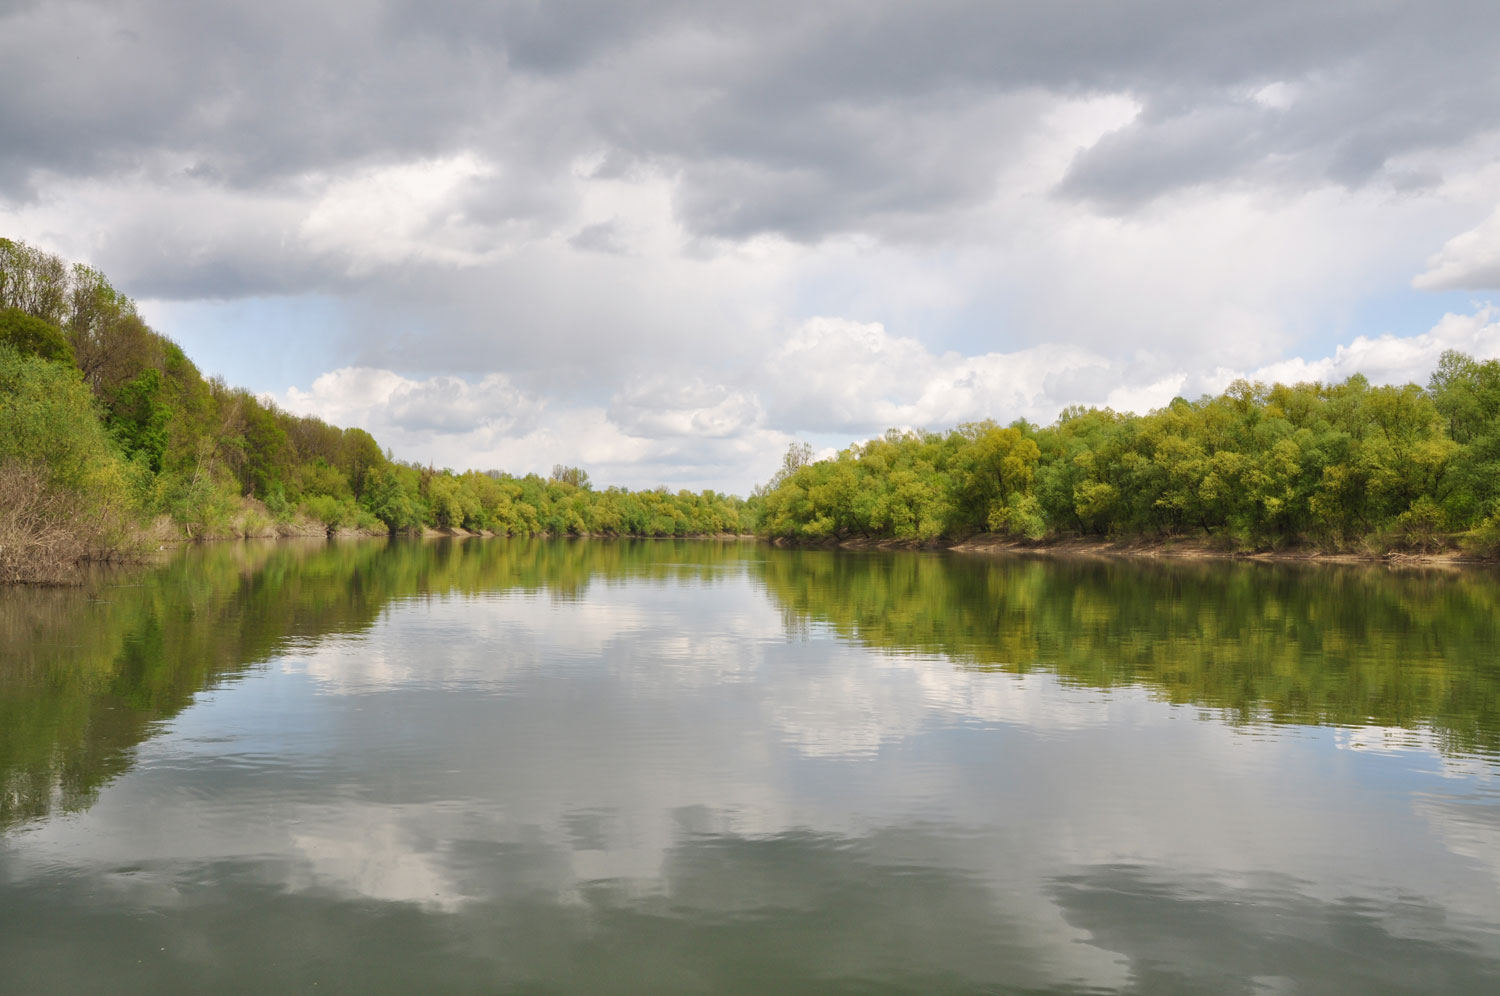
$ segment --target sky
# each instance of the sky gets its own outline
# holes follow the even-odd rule
[[[788,445],[803,440],[822,453],[894,428],[942,429],[975,419],[1050,421],[1072,403],[1141,411],[1249,379],[1424,381],[1444,348],[1500,357],[1500,5],[1490,0],[1136,0],[821,2],[261,0],[198,4],[169,0],[0,0],[0,233],[100,268],[204,369],[294,411],[368,429],[401,459],[521,473],[582,465],[597,484],[747,491],[772,475]]]

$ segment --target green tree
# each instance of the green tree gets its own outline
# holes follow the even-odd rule
[[[23,356],[31,355],[71,365],[74,360],[72,348],[61,330],[56,326],[42,319],[33,316],[18,308],[11,307],[0,311],[0,346],[6,346]]]

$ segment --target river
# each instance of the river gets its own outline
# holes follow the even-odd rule
[[[0,993],[60,993],[1500,993],[1500,578],[1493,573],[1220,562],[1099,561],[905,552],[796,551],[730,541],[468,541],[205,544],[144,570],[101,574],[79,589],[0,589]]]

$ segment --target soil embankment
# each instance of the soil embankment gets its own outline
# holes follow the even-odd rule
[[[920,540],[858,537],[807,542],[782,539],[771,540],[777,546],[869,550],[944,550],[968,554],[1111,558],[1127,557],[1192,560],[1225,559],[1276,562],[1302,562],[1428,566],[1496,565],[1496,559],[1471,555],[1453,548],[1430,551],[1333,551],[1310,547],[1294,547],[1270,550],[1245,550],[1219,545],[1201,538],[1172,537],[1152,539],[1115,540],[1083,537],[1067,537],[1033,541],[983,533],[961,539]]]
[[[1307,546],[1265,550],[1243,550],[1217,545],[1202,539],[1182,538],[1119,540],[1072,538],[1033,542],[998,536],[982,535],[945,545],[956,552],[987,554],[1022,554],[1093,557],[1141,557],[1171,559],[1229,559],[1271,561],[1287,561],[1435,566],[1494,563],[1492,559],[1471,556],[1458,549],[1426,551],[1330,551]]]

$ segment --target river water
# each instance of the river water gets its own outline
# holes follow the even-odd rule
[[[782,550],[746,542],[481,541],[224,544],[186,550],[150,570],[96,577],[81,590],[0,590],[0,989],[4,993],[1500,993],[1500,576],[1480,571],[1454,573],[1232,563],[1165,563]]]

